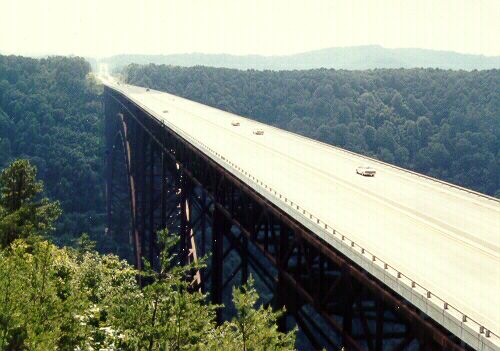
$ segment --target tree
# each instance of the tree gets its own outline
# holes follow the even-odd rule
[[[30,164],[28,160],[19,160],[14,162],[0,174],[0,249],[9,246],[15,239],[22,238],[26,238],[33,235],[45,235],[54,230],[54,224],[61,213],[58,202],[50,202],[46,197],[36,202],[36,198],[43,190],[43,184],[36,180],[36,168]]]
[[[104,302],[103,306],[112,306],[106,310],[110,328],[115,331],[112,343],[120,350],[197,350],[201,349],[226,350],[292,350],[295,340],[295,330],[285,334],[278,331],[276,322],[283,312],[273,312],[271,308],[255,308],[258,295],[253,286],[253,279],[241,290],[234,288],[233,299],[238,313],[233,320],[217,327],[215,323],[215,309],[222,307],[206,304],[207,296],[199,291],[192,289],[192,272],[202,268],[203,263],[181,266],[175,265],[178,260],[174,250],[180,238],[165,231],[158,233],[160,243],[164,248],[160,256],[160,268],[158,272],[153,271],[145,261],[146,271],[141,273],[143,280],[149,282],[143,289],[137,286],[115,289]]]
[[[206,336],[211,334],[215,328],[215,307],[205,303],[207,297],[199,291],[189,292],[191,283],[188,278],[191,271],[200,268],[196,265],[176,266],[178,259],[173,250],[178,241],[178,237],[171,235],[166,231],[161,231],[159,235],[160,245],[164,245],[160,260],[160,268],[158,272],[153,271],[146,263],[145,272],[141,273],[143,280],[150,282],[142,289],[138,286],[118,288],[110,295],[105,304],[111,306],[107,312],[110,317],[109,321],[112,328],[120,333],[121,337],[115,339],[116,346],[123,350],[177,350],[196,347],[205,343]]]
[[[424,116],[422,116],[417,119],[417,127],[419,135],[420,143],[421,146],[425,146],[427,143],[429,138],[432,134],[432,124],[428,118]]]
[[[376,130],[375,139],[376,139],[376,143],[378,147],[387,149],[388,150],[393,150],[395,144],[394,140],[393,133],[391,133],[391,129],[387,127],[384,125]]]
[[[100,90],[93,79],[89,79],[90,66],[83,58],[73,57],[53,57],[38,59],[0,55],[0,167],[5,167],[10,160],[18,158],[28,158],[32,164],[37,166],[40,179],[44,182],[46,195],[59,201],[67,216],[64,222],[64,229],[57,221],[56,229],[51,235],[61,238],[63,233],[69,237],[66,244],[83,232],[88,232],[94,239],[101,230],[104,216],[95,216],[94,213],[103,212],[104,205],[101,182],[102,160],[102,106],[99,98]]]
[[[339,124],[333,128],[332,142],[333,144],[341,147],[347,144],[349,132],[348,127],[344,124]]]
[[[363,132],[363,136],[367,145],[371,147],[371,148],[375,148],[376,136],[376,129],[373,127],[369,125],[366,125]]]
[[[288,333],[282,333],[277,330],[277,320],[282,316],[283,312],[273,312],[271,307],[260,306],[257,310],[255,308],[258,299],[258,295],[254,287],[254,282],[251,276],[246,285],[241,288],[233,288],[233,300],[236,310],[236,315],[231,321],[227,322],[219,329],[212,346],[211,350],[246,351],[291,350],[294,348],[295,338],[295,329]]]
[[[3,244],[0,253],[0,350],[94,350],[98,349],[119,350],[192,350],[211,349],[222,343],[237,351],[239,343],[237,339],[223,341],[227,327],[217,327],[215,321],[215,309],[220,307],[207,303],[207,296],[192,288],[191,273],[201,268],[200,264],[178,266],[175,251],[179,238],[164,231],[158,233],[163,250],[160,256],[160,270],[155,272],[145,261],[145,271],[138,272],[126,262],[113,255],[101,255],[94,251],[88,235],[82,235],[75,248],[58,248],[43,238],[59,213],[59,207],[46,199],[36,200],[44,186],[36,180],[36,169],[25,160],[15,162],[0,174],[2,216],[0,220],[0,235]],[[238,308],[248,315],[261,317],[244,320],[245,330],[269,330],[264,338],[262,332],[259,341],[250,332],[248,345],[266,345],[275,350],[290,350],[293,346],[294,332],[283,334],[278,332],[275,324],[277,315],[269,309],[252,310],[257,298],[255,290],[237,294]],[[135,278],[142,275],[145,286],[140,286]]]
[[[406,165],[409,159],[409,153],[406,147],[402,146],[398,146],[400,147],[397,147],[394,153],[395,159],[396,164],[401,165]]]
[[[73,285],[76,272],[75,263],[72,259],[68,250],[60,249],[49,243],[32,237],[29,244],[19,239],[13,242],[9,248],[0,252],[0,293],[4,302],[0,308],[0,349],[15,350],[33,350],[74,349],[82,344],[87,331],[75,316],[90,307],[83,291],[79,290]]]

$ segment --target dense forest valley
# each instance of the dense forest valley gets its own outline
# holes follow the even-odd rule
[[[456,71],[436,69],[388,69],[357,71],[322,69],[298,71],[263,71],[200,67],[185,68],[152,64],[148,65],[129,65],[123,73],[129,83],[162,90],[251,118],[334,145],[500,198],[500,70],[472,71]]]
[[[278,331],[276,322],[281,314],[258,304],[258,295],[252,279],[245,287],[233,289],[234,316],[221,325],[215,323],[215,306],[208,303],[206,294],[191,291],[186,277],[197,266],[176,267],[172,249],[178,237],[162,232],[159,236],[164,246],[160,273],[146,269],[142,274],[116,255],[128,242],[118,242],[104,235],[104,147],[102,89],[93,76],[89,62],[77,57],[53,57],[38,59],[0,55],[0,298],[0,350],[166,350],[292,350],[297,330],[285,334]],[[450,71],[435,69],[393,69],[358,71],[323,69],[299,71],[260,71],[199,67],[185,68],[161,65],[133,65],[126,66],[122,74],[128,83],[162,90],[268,123],[291,131],[491,195],[500,198],[500,71]],[[150,283],[144,287],[137,283],[138,275]]]
[[[55,57],[38,60],[15,56],[0,56],[0,167],[5,167],[12,159],[27,158],[37,167],[39,177],[44,182],[47,196],[60,202],[65,215],[57,222],[57,237],[61,244],[70,242],[72,238],[82,232],[94,233],[104,231],[102,215],[104,208],[102,186],[103,151],[102,146],[102,107],[99,88],[89,75],[90,65],[82,58]]]
[[[210,350],[290,350],[294,349],[296,329],[284,334],[277,330],[277,321],[282,312],[257,303],[259,297],[252,279],[243,287],[234,289],[232,293],[233,316],[220,325],[216,325],[216,306],[209,304],[207,295],[191,288],[190,273],[205,263],[178,267],[174,250],[179,238],[174,233],[160,232],[158,236],[163,248],[158,272],[147,269],[139,272],[130,264],[116,256],[117,247],[128,243],[115,242],[103,235],[103,117],[100,95],[102,91],[90,74],[90,65],[82,58],[54,57],[38,60],[20,57],[0,56],[0,205],[0,350]]]

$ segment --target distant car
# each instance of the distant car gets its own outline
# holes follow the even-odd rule
[[[150,91],[150,89],[148,88],[146,88],[146,91]]]
[[[163,110],[163,113],[168,113],[168,110]]]
[[[376,172],[376,170],[368,166],[360,166],[356,168],[356,173],[363,176],[368,176],[372,177],[375,176]]]
[[[264,130],[262,129],[255,129],[253,132],[253,134],[258,135],[262,135],[264,134]]]
[[[232,126],[240,126],[240,122],[235,120],[234,120],[231,122]]]

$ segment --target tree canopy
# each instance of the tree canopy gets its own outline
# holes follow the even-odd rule
[[[66,215],[57,222],[56,235],[61,243],[66,243],[83,232],[95,233],[103,231],[103,213],[102,177],[103,157],[102,106],[99,95],[100,91],[89,74],[90,66],[84,59],[76,57],[51,57],[43,59],[34,59],[16,56],[0,56],[0,167],[5,167],[8,163],[17,158],[28,158],[38,169],[38,173],[45,185],[45,195],[58,200]]]
[[[37,169],[26,160],[19,160],[14,162],[6,169],[0,173],[0,248],[8,247],[15,239],[22,238],[27,238],[36,234],[41,235],[45,235],[51,232],[55,228],[54,224],[61,214],[60,208],[58,202],[51,202],[46,198],[37,201],[36,197],[43,191],[43,184],[35,179]]]
[[[145,350],[154,351],[187,350],[293,350],[295,340],[295,330],[287,334],[277,331],[276,321],[281,312],[275,313],[270,309],[256,306],[258,296],[251,280],[243,289],[234,289],[235,317],[219,326],[215,323],[215,307],[207,302],[207,295],[192,289],[189,277],[194,265],[178,266],[172,250],[179,238],[164,231],[159,233],[160,241],[165,246],[160,258],[162,268],[157,272],[150,269],[139,273],[125,261],[111,254],[102,255],[94,251],[86,236],[82,237],[77,248],[59,248],[45,239],[57,216],[58,205],[44,198],[44,206],[54,208],[53,212],[42,210],[36,199],[43,190],[42,184],[36,180],[36,169],[25,159],[13,163],[0,174],[0,202],[1,206],[0,227],[0,311],[0,350]],[[10,226],[10,219],[24,209],[36,209],[37,216],[24,218],[24,224],[31,223],[30,231],[26,232],[23,226]],[[145,286],[139,285],[137,276],[142,276],[149,281]]]

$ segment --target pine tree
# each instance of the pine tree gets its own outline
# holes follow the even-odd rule
[[[54,224],[61,213],[58,202],[50,202],[46,197],[37,201],[37,197],[43,190],[43,184],[36,180],[36,168],[30,164],[28,160],[17,160],[0,173],[0,248],[9,246],[15,239],[22,238],[27,238],[33,235],[45,235],[54,229]]]

